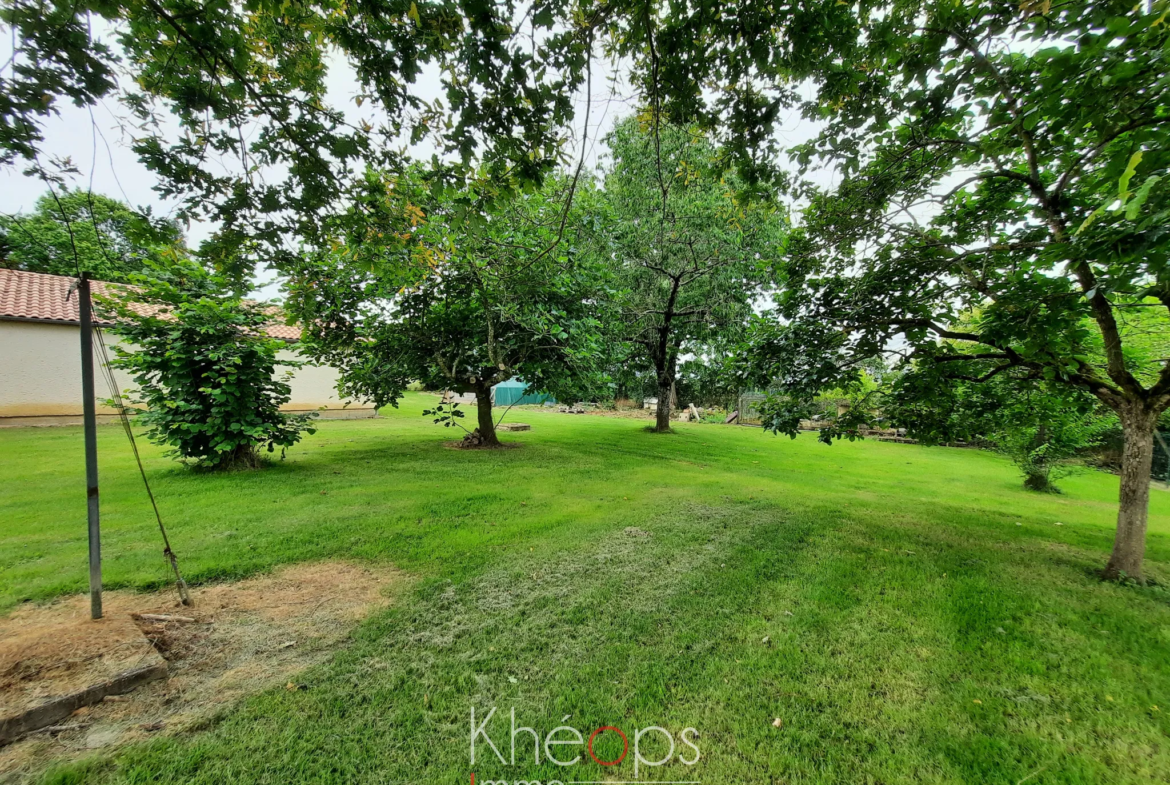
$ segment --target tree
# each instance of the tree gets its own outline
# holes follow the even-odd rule
[[[658,388],[652,373],[646,371],[641,363],[637,362],[630,346],[620,340],[616,340],[615,320],[610,313],[602,322],[608,338],[604,343],[604,357],[602,361],[606,378],[610,380],[611,388],[608,395],[602,396],[607,399],[611,397],[615,400],[632,400],[641,405],[646,398],[655,396]]]
[[[131,274],[143,272],[148,261],[159,262],[174,249],[182,246],[182,234],[174,223],[153,219],[149,213],[141,213],[112,198],[79,189],[41,195],[30,215],[0,216],[0,236],[6,249],[0,257],[0,266],[49,274],[75,276],[79,268],[95,279],[116,282],[126,282]]]
[[[159,179],[159,192],[179,200],[181,219],[205,219],[219,228],[205,247],[205,257],[239,279],[256,263],[294,268],[302,246],[330,237],[337,214],[361,223],[362,214],[350,211],[366,167],[395,171],[404,167],[403,146],[428,140],[441,155],[434,158],[437,188],[458,187],[479,177],[498,186],[480,198],[507,200],[519,187],[538,183],[562,162],[565,127],[573,116],[573,92],[587,81],[600,10],[557,1],[534,8],[439,1],[387,0],[367,3],[301,2],[194,3],[189,0],[75,2],[14,0],[0,9],[0,19],[12,32],[11,68],[0,79],[0,165],[22,161],[47,180],[60,182],[58,168],[43,156],[44,124],[65,101],[82,107],[119,97],[135,127],[134,150]],[[326,80],[332,67],[352,73],[356,107],[331,103]],[[435,100],[416,84],[425,68],[439,77],[443,93]]]
[[[1142,577],[1154,422],[1170,404],[1170,363],[1164,358],[1139,368],[1126,355],[1136,313],[1154,313],[1165,331],[1170,303],[1170,182],[1161,178],[1170,162],[1170,82],[1164,56],[1170,37],[1166,3],[1093,2],[960,3],[918,0],[841,5],[807,29],[801,61],[791,60],[793,78],[813,80],[816,95],[804,105],[806,115],[824,121],[823,133],[797,151],[803,166],[819,162],[836,167],[839,183],[831,190],[808,189],[803,224],[793,237],[789,285],[778,302],[777,321],[757,329],[757,374],[780,377],[786,395],[797,402],[855,372],[857,362],[902,345],[920,366],[937,365],[940,383],[982,383],[1008,372],[1090,393],[1119,415],[1125,438],[1116,538],[1105,576]],[[794,428],[790,410],[772,422],[780,431]],[[965,324],[959,314],[978,308],[979,319]]]
[[[154,271],[154,276],[132,275],[133,286],[101,303],[118,321],[112,330],[125,341],[115,347],[111,366],[128,371],[137,386],[130,394],[132,403],[145,407],[138,416],[152,442],[172,447],[168,454],[197,466],[219,469],[253,468],[259,465],[261,449],[285,451],[314,429],[309,424],[316,414],[284,415],[279,408],[291,399],[287,375],[277,377],[276,366],[297,367],[302,363],[277,360],[277,353],[289,345],[265,334],[276,315],[270,305],[245,301],[229,293],[227,285],[192,263],[183,261],[169,269]]]
[[[632,358],[654,373],[658,396],[655,431],[669,433],[672,398],[682,354],[733,335],[747,323],[753,302],[773,279],[784,236],[784,214],[771,204],[739,201],[733,183],[724,176],[716,148],[701,132],[673,126],[654,127],[638,117],[620,121],[608,139],[613,161],[603,181],[607,217],[598,239],[599,253],[612,264],[617,282],[620,338],[630,345]]]
[[[598,307],[604,281],[601,271],[569,243],[547,250],[563,222],[575,223],[577,218],[564,212],[556,189],[570,187],[564,181],[521,195],[479,223],[458,220],[454,212],[457,200],[432,201],[424,183],[410,172],[402,177],[371,176],[368,209],[385,211],[378,223],[391,231],[349,239],[330,254],[308,259],[291,283],[291,300],[300,313],[308,314],[307,351],[340,369],[342,390],[353,396],[373,399],[377,405],[395,404],[405,386],[416,379],[429,388],[475,393],[477,404],[477,431],[482,446],[499,447],[493,416],[492,386],[518,375],[532,390],[566,398],[588,383],[600,354]],[[457,424],[462,412],[444,407],[434,412],[447,425]],[[401,269],[422,269],[404,285]]]
[[[0,9],[0,22],[11,31],[11,66],[0,73],[0,165],[23,163],[49,180],[57,176],[54,163],[44,155],[45,124],[66,104],[84,107],[123,105],[131,114],[135,151],[159,179],[159,192],[180,202],[179,219],[202,219],[218,227],[203,256],[239,281],[258,263],[294,270],[303,247],[324,250],[338,214],[360,223],[366,217],[351,211],[366,167],[399,172],[408,162],[403,150],[425,140],[437,153],[430,163],[438,189],[488,184],[476,198],[506,201],[523,188],[538,184],[563,165],[577,109],[583,104],[587,129],[590,103],[573,97],[590,83],[595,61],[603,57],[634,86],[656,126],[672,121],[712,129],[750,190],[776,181],[774,128],[795,93],[780,81],[793,47],[810,23],[840,12],[832,2],[792,5],[749,2],[677,4],[550,0],[527,3],[469,3],[444,0],[200,3],[189,0],[106,0],[95,2],[13,0]],[[353,107],[331,100],[328,77],[341,71],[352,88]],[[424,73],[439,78],[439,97],[418,82]],[[584,157],[591,141],[581,137],[574,153]]]
[[[1067,461],[1100,444],[1117,419],[1092,394],[1077,388],[1030,378],[1026,371],[1006,371],[983,383],[954,379],[949,369],[929,362],[895,377],[882,403],[882,413],[892,426],[905,428],[910,436],[928,444],[966,442],[989,446],[1010,458],[1024,475],[1024,488],[1044,492],[1056,492],[1055,480],[1067,470]]]
[[[732,410],[739,391],[724,373],[720,356],[707,347],[699,355],[681,362],[678,370],[677,393],[680,402],[693,403],[706,407],[712,406],[725,407]]]
[[[744,333],[739,329],[716,337],[708,343],[692,346],[688,357],[679,363],[676,391],[679,402],[683,405],[694,403],[700,406],[726,408],[729,413],[735,409],[742,389],[728,362],[733,358]]]

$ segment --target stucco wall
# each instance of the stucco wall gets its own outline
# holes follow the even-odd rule
[[[0,425],[77,423],[82,413],[80,379],[80,334],[77,325],[38,323],[0,320]],[[305,411],[325,409],[321,416],[374,416],[372,405],[341,400],[335,390],[337,372],[331,367],[305,367],[294,371],[290,403],[283,408],[288,411]],[[114,410],[100,405],[100,401],[110,395],[103,377],[100,372],[95,384],[99,403],[98,412],[108,419],[115,414]],[[132,386],[129,377],[121,371],[114,371],[120,390]],[[295,353],[286,351],[279,354],[282,359],[296,358]],[[113,336],[106,335],[108,346]]]
[[[281,408],[287,411],[334,410],[345,409],[366,411],[373,417],[373,404],[340,398],[336,389],[338,374],[335,368],[328,366],[305,366],[294,371],[290,383],[291,393],[290,402]],[[298,353],[285,350],[278,354],[278,360],[300,360]],[[289,369],[278,366],[277,373],[281,374]]]

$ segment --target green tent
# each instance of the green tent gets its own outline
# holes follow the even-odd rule
[[[502,406],[539,404],[550,402],[555,403],[555,399],[547,394],[539,394],[525,395],[528,385],[518,378],[513,378],[494,386],[494,406]]]

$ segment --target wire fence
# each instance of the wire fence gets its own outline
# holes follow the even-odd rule
[[[752,425],[757,426],[761,425],[761,419],[759,407],[766,397],[764,393],[752,391],[746,391],[740,394],[737,407],[739,414],[736,422],[741,425]]]

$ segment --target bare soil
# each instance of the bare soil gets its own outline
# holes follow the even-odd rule
[[[512,442],[501,442],[497,444],[490,444],[468,445],[461,441],[448,441],[443,443],[443,446],[449,449],[472,451],[481,450],[492,451],[490,450],[512,449],[516,449],[522,446],[521,444]]]
[[[122,673],[143,667],[162,664],[162,659],[130,615],[115,611],[96,621],[89,620],[88,598],[80,598],[82,602],[60,603],[55,606],[52,613],[18,611],[0,622],[0,718],[19,715],[54,698],[81,691],[93,685],[110,681]]]
[[[61,694],[86,686],[85,682],[137,656],[158,653],[168,661],[168,678],[144,685],[133,692],[78,711],[55,727],[36,732],[0,749],[0,783],[19,782],[32,778],[50,764],[78,758],[93,750],[126,744],[161,733],[180,733],[210,719],[244,697],[280,684],[296,690],[296,674],[328,657],[363,617],[390,603],[407,582],[399,571],[364,567],[341,561],[289,566],[249,580],[192,588],[194,607],[181,607],[172,591],[152,593],[105,592],[104,606],[109,625],[89,621],[88,595],[16,610],[0,622],[0,707]],[[194,623],[170,621],[162,623],[138,619],[128,626],[124,621],[144,613],[194,618]]]

